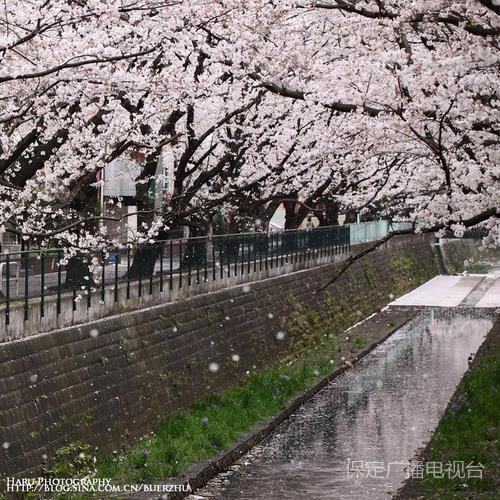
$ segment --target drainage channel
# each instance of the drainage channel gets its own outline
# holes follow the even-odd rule
[[[227,472],[220,475],[189,498],[246,499],[282,500],[287,499],[386,499],[396,492],[407,476],[408,463],[426,443],[435,429],[450,398],[473,357],[493,323],[493,315],[487,310],[455,308],[451,309],[438,308],[425,310],[395,333],[351,370],[340,376],[283,424],[270,438],[247,454]]]

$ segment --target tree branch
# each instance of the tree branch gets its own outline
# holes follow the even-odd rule
[[[104,58],[96,58],[86,59],[82,61],[67,62],[38,72],[21,74],[22,75],[0,77],[0,83],[3,83],[16,80],[24,80],[40,78],[60,71],[65,69],[74,68],[95,64],[111,63],[143,56],[150,54],[159,48],[161,45],[157,45],[146,50],[136,52],[128,54],[108,57]]]
[[[399,230],[391,232],[383,238],[379,240],[359,253],[349,257],[331,279],[314,292],[315,295],[324,290],[336,281],[357,261],[371,253],[394,237],[402,235],[408,235],[415,234],[415,223],[412,228],[407,230]],[[500,208],[492,208],[461,222],[466,228],[472,227],[493,217],[500,218]],[[437,231],[448,228],[453,222],[448,223],[441,223],[429,228],[424,229],[420,232],[424,234],[437,232]]]
[[[417,23],[426,21],[427,20],[439,23],[450,24],[457,27],[461,27],[470,34],[483,37],[490,36],[496,36],[500,33],[500,29],[479,24],[475,22],[471,22],[461,16],[454,14],[428,14],[420,12],[416,14],[409,22]],[[399,17],[399,13],[390,12],[383,10],[376,11],[357,6],[353,3],[347,2],[343,0],[335,0],[336,4],[331,4],[320,2],[313,3],[310,7],[318,9],[333,10],[355,14],[372,19],[388,19],[393,20]],[[491,10],[497,14],[500,12],[500,7],[493,5],[492,0],[478,0],[482,5]]]
[[[366,104],[360,105],[349,103],[335,102],[327,104],[321,103],[327,108],[333,111],[344,113],[349,113],[354,112],[361,108],[367,115],[375,117],[379,115],[384,110],[372,107]],[[271,82],[261,82],[261,86],[272,93],[285,97],[301,100],[306,100],[306,92],[298,90],[294,90]],[[254,75],[251,77],[260,81],[259,75]]]

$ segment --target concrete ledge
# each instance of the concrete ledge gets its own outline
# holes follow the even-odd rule
[[[96,320],[156,305],[178,301],[187,298],[233,287],[241,284],[263,280],[342,261],[350,254],[331,253],[306,259],[303,255],[292,262],[291,256],[283,257],[283,266],[280,258],[273,257],[273,263],[269,257],[267,264],[263,259],[262,270],[258,259],[255,268],[252,260],[248,273],[248,263],[238,263],[236,275],[234,262],[228,272],[227,266],[216,267],[216,275],[214,280],[212,262],[207,269],[207,281],[202,270],[198,282],[196,272],[192,272],[190,279],[187,272],[180,275],[175,273],[170,284],[169,273],[165,272],[162,283],[159,276],[143,279],[139,288],[139,281],[133,281],[129,284],[119,280],[115,299],[115,288],[112,283],[105,286],[103,301],[100,287],[91,292],[90,302],[91,306],[87,307],[88,297],[84,292],[74,308],[73,293],[69,292],[61,293],[60,314],[57,313],[57,295],[49,295],[44,298],[44,316],[41,315],[41,301],[37,298],[28,300],[28,316],[25,320],[24,301],[17,300],[10,303],[9,324],[5,322],[6,315],[5,304],[0,305],[0,343],[18,339],[75,325],[83,324]],[[127,300],[127,290],[129,286],[129,291]]]

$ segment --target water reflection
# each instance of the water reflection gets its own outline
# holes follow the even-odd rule
[[[424,446],[438,422],[450,398],[467,367],[470,354],[475,353],[492,325],[492,319],[486,312],[437,309],[426,311],[376,349],[355,368],[338,378],[284,424],[260,448],[244,457],[248,465],[226,476],[226,484],[211,492],[216,498],[239,499],[366,499],[389,498],[399,487],[406,477],[405,466],[418,448]],[[364,472],[348,474],[348,460],[363,466]]]

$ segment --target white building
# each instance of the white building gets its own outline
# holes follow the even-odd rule
[[[129,157],[116,159],[106,166],[103,171],[103,183],[100,193],[101,213],[118,217],[128,214],[135,214],[137,211],[136,198],[136,179],[140,174],[141,170],[141,166],[139,162]],[[125,241],[134,239],[137,229],[137,215],[131,215],[123,219],[122,223],[115,223],[111,221],[106,221],[108,232]]]

